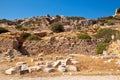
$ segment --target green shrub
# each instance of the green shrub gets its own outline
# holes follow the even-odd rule
[[[120,39],[120,32],[118,30],[114,30],[109,28],[103,28],[105,29],[100,29],[95,36],[97,39],[102,38],[104,39],[106,43],[108,43],[112,40],[111,36],[114,35],[115,35],[114,41],[115,40]]]
[[[28,40],[31,41],[36,41],[40,40],[40,37],[36,35],[32,35],[28,37]]]
[[[58,32],[56,33],[60,32],[64,32],[64,28],[62,24],[58,22],[51,24],[51,26],[50,27],[53,32]]]
[[[0,34],[3,33],[9,32],[7,29],[0,27]]]
[[[102,43],[98,45],[96,51],[97,54],[102,54],[104,50],[106,50],[107,45],[108,47],[108,43]]]
[[[32,34],[24,32],[19,36],[22,38],[26,38],[30,36]]]
[[[78,37],[78,39],[91,39],[91,37],[87,34],[80,34],[76,37]]]

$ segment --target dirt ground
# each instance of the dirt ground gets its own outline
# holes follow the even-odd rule
[[[34,72],[28,74],[22,75],[22,76],[18,73],[11,75],[7,75],[5,74],[5,70],[7,70],[7,69],[12,67],[15,66],[16,63],[20,61],[27,62],[30,66],[34,66],[35,64],[35,62],[31,62],[32,57],[33,58],[37,58],[38,56],[27,57],[23,57],[17,58],[10,62],[6,61],[1,61],[0,64],[0,78],[1,76],[0,80],[109,80],[107,79],[116,80],[120,80],[120,66],[115,63],[120,59],[118,58],[110,59],[106,59],[100,58],[93,56],[81,55],[77,55],[73,57],[74,59],[79,61],[79,63],[74,66],[76,66],[80,69],[79,70],[78,72],[73,72],[69,71],[64,73],[56,71],[51,73],[46,73],[42,71]],[[56,54],[50,54],[52,55],[43,56],[44,58],[51,57],[52,57],[52,60],[50,61],[55,61],[55,56],[58,56],[58,55],[58,54],[54,55]],[[70,56],[62,55],[63,57],[65,59],[69,57]],[[47,60],[42,61],[45,62],[47,62]],[[60,53],[59,56],[62,56],[61,55]],[[106,75],[108,76],[105,76]]]

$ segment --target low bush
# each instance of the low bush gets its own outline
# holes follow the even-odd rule
[[[40,40],[40,37],[36,35],[32,35],[28,37],[28,40],[31,41],[36,41]]]
[[[27,38],[32,34],[24,32],[19,36],[22,38]]]
[[[58,22],[56,22],[52,24],[51,25],[50,27],[53,32],[58,32],[56,33],[60,32],[64,32],[64,28],[62,24]]]
[[[102,54],[104,50],[106,50],[107,45],[108,47],[108,43],[102,43],[98,45],[96,51],[97,54]]]
[[[80,34],[76,37],[78,37],[78,39],[91,39],[91,37],[87,34]]]

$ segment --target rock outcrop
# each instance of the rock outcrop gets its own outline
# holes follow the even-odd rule
[[[116,10],[115,15],[112,17],[119,18],[120,18],[120,8],[119,8],[117,9]]]
[[[0,35],[0,52],[7,52],[8,49],[16,49],[17,51],[18,47],[18,42],[14,36],[9,35],[5,34],[7,35]]]

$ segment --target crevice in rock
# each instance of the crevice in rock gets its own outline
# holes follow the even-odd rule
[[[29,56],[29,52],[23,47],[23,44],[25,40],[21,39],[18,39],[18,51],[19,51],[23,54],[21,55],[25,55]]]

